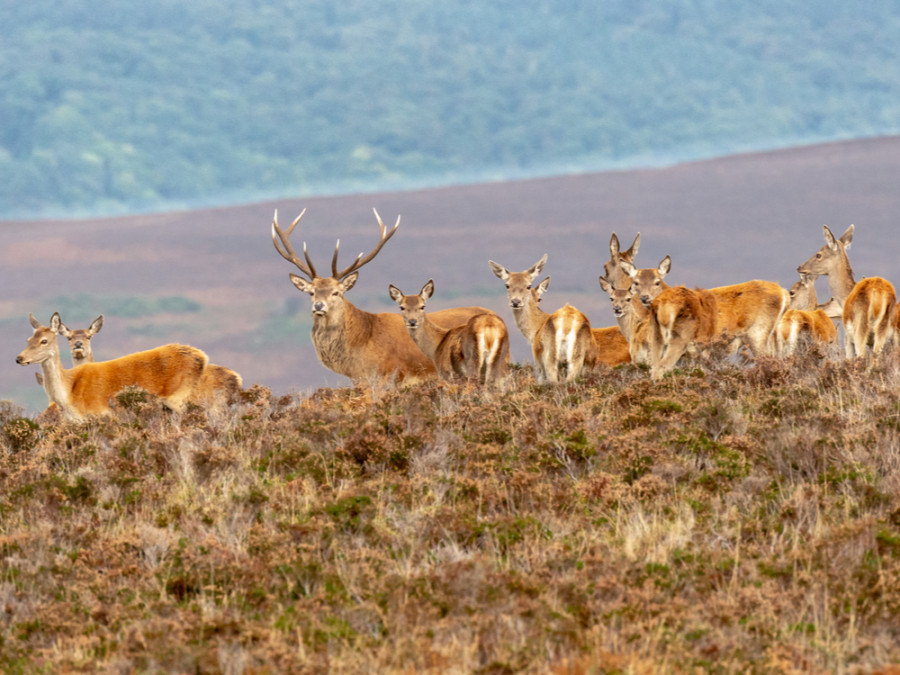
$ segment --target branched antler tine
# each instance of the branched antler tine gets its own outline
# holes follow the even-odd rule
[[[315,271],[310,263],[309,258],[306,254],[306,246],[304,242],[304,252],[307,263],[305,264],[296,253],[290,242],[290,237],[292,232],[306,211],[305,207],[286,230],[282,230],[277,221],[277,208],[275,211],[272,226],[272,237],[274,246],[281,256],[296,266],[311,279],[315,278]]]
[[[395,224],[391,230],[386,232],[386,229],[377,211],[373,208],[380,230],[380,238],[379,242],[371,252],[365,255],[362,252],[351,265],[343,271],[339,273],[335,272],[335,278],[341,279],[360,268],[369,262],[375,257],[386,242],[393,236],[400,224],[400,214]],[[337,251],[336,249],[335,256],[335,265]]]

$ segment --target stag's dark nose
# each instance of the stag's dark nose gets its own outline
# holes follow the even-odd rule
[[[325,310],[325,303],[321,302],[316,302],[313,306],[313,311],[319,313],[323,313]]]

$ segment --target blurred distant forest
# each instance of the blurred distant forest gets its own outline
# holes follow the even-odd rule
[[[16,0],[0,3],[0,218],[107,214],[238,202],[274,197],[395,188],[602,169],[835,139],[898,133],[900,125],[900,13],[892,0],[851,3],[828,0],[631,0],[448,2],[345,0],[243,0],[231,2],[164,0],[141,4],[117,0]]]

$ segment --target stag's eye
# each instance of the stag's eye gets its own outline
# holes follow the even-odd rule
[[[816,254],[816,259],[821,259],[822,257],[822,253],[820,252]]]
[[[340,293],[339,291],[335,291],[332,293],[332,297],[335,297],[339,295]]]

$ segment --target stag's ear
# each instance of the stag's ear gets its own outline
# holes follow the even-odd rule
[[[358,279],[358,272],[354,272],[340,280],[339,287],[342,293],[346,292],[353,288]]]
[[[495,275],[502,280],[506,281],[509,277],[509,273],[507,269],[495,262],[489,259],[488,263],[491,269]]]
[[[391,284],[389,284],[389,293],[391,298],[398,304],[402,303],[403,294],[398,288]]]
[[[291,273],[289,276],[291,281],[296,288],[301,291],[307,293],[312,294],[314,287],[312,283],[306,279],[300,276]]]
[[[93,335],[97,333],[102,329],[103,323],[103,315],[99,315],[92,323],[89,328],[89,332]]]
[[[29,319],[31,326],[35,329],[37,329],[41,327],[40,323],[32,313],[29,313]]]

